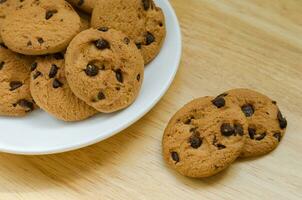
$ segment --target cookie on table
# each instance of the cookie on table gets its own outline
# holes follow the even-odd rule
[[[268,153],[277,147],[283,136],[284,136],[287,124],[287,120],[285,118],[281,113],[275,101],[273,101],[268,97],[255,91],[247,89],[234,89],[229,91],[228,91],[218,97],[225,100],[226,105],[233,104],[237,104],[241,108],[241,112],[244,113],[248,121],[248,138],[241,154],[241,157],[247,157],[263,155]]]
[[[97,113],[97,111],[75,96],[69,87],[65,77],[64,66],[64,55],[59,53],[56,54],[38,58],[32,65],[32,69],[30,85],[30,90],[33,97],[37,105],[42,109],[52,115],[61,120],[68,121],[78,121],[83,120],[92,116]]]
[[[71,88],[75,95],[100,112],[108,113],[123,109],[133,103],[137,96],[140,90],[144,76],[144,61],[139,51],[136,47],[135,44],[130,41],[128,37],[121,32],[111,29],[102,28],[101,30],[91,29],[85,30],[76,36],[71,42],[67,50],[65,58],[67,80]]]
[[[136,43],[138,49],[140,49],[145,61],[145,63],[149,63],[152,59],[154,59],[159,52],[164,41],[166,33],[165,22],[165,18],[163,13],[161,9],[154,4],[153,0],[129,0],[125,1],[115,0],[98,0],[93,11],[91,22],[92,27],[96,28],[107,27],[116,29],[121,31],[128,35],[130,39]]]
[[[23,6],[15,10],[8,15],[7,15],[2,24],[1,35],[5,44],[13,51],[27,55],[40,55],[59,52],[65,49],[71,40],[80,30],[80,18],[71,6],[63,0],[26,0]]]
[[[91,13],[94,7],[95,3],[98,0],[67,0],[69,3],[78,8],[88,13]]]
[[[234,105],[220,107],[215,101],[213,97],[202,97],[190,102],[180,109],[172,118],[169,122],[165,130],[162,142],[164,159],[170,166],[183,175],[196,178],[207,177],[214,175],[226,168],[232,163],[233,163],[240,154],[244,145],[246,138],[246,133],[248,128],[246,119],[244,115],[238,107]]]
[[[31,96],[29,87],[30,81],[30,65],[33,59],[13,52],[8,49],[2,42],[0,45],[0,115],[5,116],[23,116],[30,112],[34,110],[35,106],[34,102]]]

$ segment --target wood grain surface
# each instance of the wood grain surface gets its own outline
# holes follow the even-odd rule
[[[302,1],[298,0],[171,0],[181,23],[183,38],[183,52],[181,65],[175,80],[167,93],[151,112],[126,130],[111,138],[92,146],[79,150],[61,154],[45,156],[19,156],[0,153],[0,200],[31,199],[38,200],[81,199],[98,200],[109,199],[136,200],[152,199],[221,200],[282,199],[297,200],[302,198],[302,57]],[[255,89],[266,94],[277,101],[289,124],[286,135],[278,148],[267,156],[245,160],[239,160],[227,170],[213,177],[199,180],[186,178],[169,169],[162,160],[161,151],[161,138],[166,124],[175,111],[194,98],[207,95],[215,95],[232,88],[245,87]]]

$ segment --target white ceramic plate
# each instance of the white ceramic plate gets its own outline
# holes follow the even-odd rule
[[[163,9],[166,19],[167,37],[160,53],[153,62],[148,65],[145,70],[145,77],[141,92],[136,102],[126,109],[117,113],[111,114],[100,114],[90,119],[81,122],[69,123],[59,121],[42,111],[36,111],[32,113],[24,118],[12,118],[0,117],[0,151],[17,154],[31,154],[29,155],[58,153],[75,149],[90,145],[103,140],[119,132],[134,123],[144,115],[157,103],[167,90],[171,83],[177,71],[181,55],[181,37],[180,28],[175,14],[168,0],[156,0],[157,4]]]

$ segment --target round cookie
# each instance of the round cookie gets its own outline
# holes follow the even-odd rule
[[[107,27],[116,29],[121,31],[128,35],[131,40],[133,40],[137,47],[141,52],[144,58],[146,64],[150,62],[159,52],[164,41],[166,33],[165,24],[165,18],[163,13],[161,9],[154,4],[153,0],[129,0],[125,1],[115,0],[98,0],[93,11],[91,23],[92,27],[96,28]]]
[[[71,40],[80,30],[80,18],[78,15],[68,3],[62,0],[26,0],[23,6],[15,10],[8,15],[7,15],[2,24],[1,35],[5,44],[13,51],[27,55],[40,55],[59,52],[65,49]]]
[[[30,85],[30,90],[33,97],[37,105],[42,109],[52,115],[61,120],[68,121],[78,121],[83,120],[92,116],[97,113],[97,111],[75,96],[71,90],[67,82],[65,77],[64,66],[64,54],[55,54],[55,55],[43,57],[38,58],[32,65],[32,69]]]
[[[108,113],[123,109],[131,104],[136,98],[140,90],[144,75],[144,62],[140,53],[132,42],[121,32],[111,29],[103,29],[99,30],[93,29],[88,29],[77,35],[72,41],[67,49],[65,58],[66,70],[66,76],[69,84],[72,90],[79,98],[83,100],[89,105],[101,112]]]
[[[95,3],[98,0],[67,0],[69,3],[78,8],[88,13],[91,13],[94,7]]]
[[[277,146],[285,133],[287,122],[281,113],[276,103],[266,96],[255,91],[247,89],[234,89],[224,93],[219,97],[225,99],[226,105],[233,104],[237,104],[241,108],[241,112],[244,113],[248,121],[249,128],[248,129],[248,138],[241,154],[241,157],[247,157],[263,155],[268,153],[277,147]]]
[[[29,87],[30,77],[30,65],[33,59],[13,52],[6,48],[4,44],[1,44],[0,47],[0,115],[7,116],[23,116],[30,112],[34,110],[35,107],[34,102],[31,96]]]
[[[246,139],[247,125],[246,118],[237,106],[233,105],[218,108],[213,101],[214,97],[202,97],[190,102],[180,109],[172,118],[169,122],[165,130],[162,142],[163,150],[163,156],[165,160],[170,166],[183,175],[196,178],[207,177],[211,176],[221,171],[229,166],[240,155]]]

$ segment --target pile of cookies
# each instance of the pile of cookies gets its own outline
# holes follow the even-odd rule
[[[257,92],[247,89],[233,89],[222,94],[216,97],[204,97],[196,99],[187,104],[182,108],[173,116],[165,130],[162,143],[163,147],[163,154],[164,158],[168,164],[177,171],[185,176],[198,178],[211,176],[221,171],[229,166],[239,157],[243,158],[264,155],[276,148],[284,135],[287,125],[287,121],[281,113],[276,103],[266,96]]]
[[[38,107],[59,119],[66,121],[77,121],[85,119],[99,113],[111,113],[125,108],[134,102],[139,93],[144,77],[144,66],[154,59],[159,52],[164,41],[166,32],[164,15],[161,9],[154,4],[153,0],[129,0],[125,1],[115,0],[20,0],[1,0],[0,6],[0,115],[9,116],[23,116]]]

